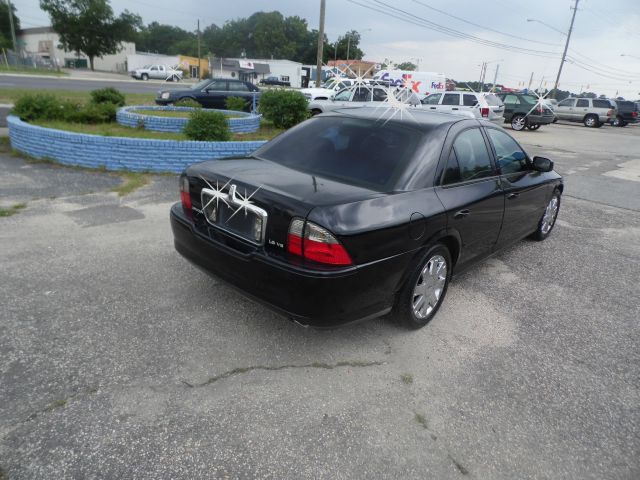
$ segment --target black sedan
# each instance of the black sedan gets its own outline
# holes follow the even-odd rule
[[[232,79],[219,79],[215,78],[200,81],[189,89],[181,90],[164,90],[159,92],[155,102],[159,105],[168,105],[176,102],[180,100],[189,99],[196,101],[206,108],[226,109],[226,99],[229,97],[238,97],[246,99],[247,103],[251,105],[254,98],[258,101],[260,96],[260,91],[258,87],[249,82]]]
[[[452,274],[527,236],[543,241],[551,232],[558,213],[564,184],[548,158],[530,158],[509,134],[488,122],[423,111],[400,112],[371,107],[338,110],[311,118],[269,142],[248,157],[208,161],[188,167],[180,179],[181,203],[174,204],[170,214],[176,250],[189,260],[265,304],[304,325],[330,326],[392,313],[407,327],[420,328],[432,319],[444,299]]]

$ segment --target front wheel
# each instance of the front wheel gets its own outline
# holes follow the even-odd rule
[[[149,77],[148,74],[144,73],[141,76],[141,80],[146,81],[150,78]]]
[[[452,266],[451,256],[448,249],[442,244],[433,245],[416,265],[408,280],[398,295],[393,315],[398,323],[410,329],[418,329],[424,327],[435,315],[444,299],[451,276]]]
[[[560,207],[561,195],[560,190],[555,189],[549,202],[539,222],[537,230],[533,233],[532,238],[539,241],[546,239],[550,234],[555,224]]]
[[[528,129],[534,131],[540,128],[541,125],[539,124],[531,124],[527,126]]]
[[[311,111],[311,115],[314,116],[322,113],[323,112],[319,109],[312,109]]]
[[[519,114],[514,116],[513,116],[511,120],[511,125],[512,129],[516,131],[520,131],[524,129],[527,123],[524,115]]]

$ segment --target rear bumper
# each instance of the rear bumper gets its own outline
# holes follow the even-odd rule
[[[180,204],[175,204],[171,210],[170,216],[176,250],[189,261],[239,290],[245,295],[304,325],[319,327],[330,327],[353,322],[382,315],[390,311],[395,297],[394,293],[402,278],[409,253],[363,266],[351,267],[337,271],[317,271],[297,267],[263,253],[244,254],[195,230],[184,214]]]

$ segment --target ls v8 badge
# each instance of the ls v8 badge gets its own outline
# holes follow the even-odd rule
[[[202,188],[201,195],[202,212],[208,223],[251,242],[260,245],[264,244],[267,216],[267,212],[251,202],[251,198],[260,190],[261,186],[248,195],[245,189],[244,195],[238,192],[236,184],[231,184],[231,180],[221,187],[216,181],[216,187],[212,186],[207,180],[201,177],[209,188]],[[223,191],[228,188],[227,192]]]

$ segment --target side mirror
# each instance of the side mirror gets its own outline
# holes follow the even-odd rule
[[[554,164],[551,160],[545,157],[535,156],[532,161],[533,169],[540,172],[549,172],[553,170]]]

